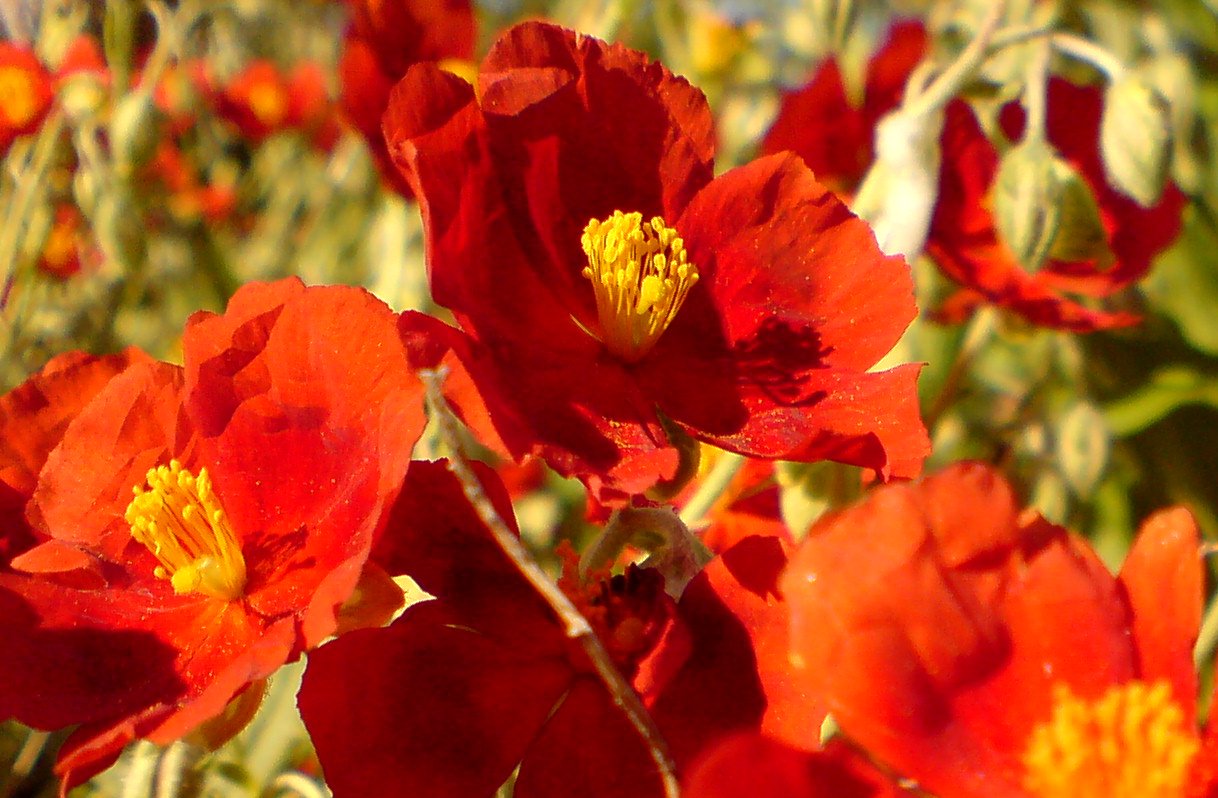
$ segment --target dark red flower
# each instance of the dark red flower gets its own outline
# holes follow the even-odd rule
[[[351,633],[310,654],[299,703],[332,789],[339,798],[389,790],[389,795],[483,796],[503,782],[519,761],[518,796],[659,796],[660,785],[650,758],[593,671],[583,649],[567,638],[555,615],[501,553],[442,463],[413,463],[389,525],[372,558],[390,574],[408,574],[435,599],[413,605],[389,627]],[[650,709],[680,768],[690,767],[707,749],[734,733],[759,730],[807,749],[817,749],[824,708],[787,664],[787,613],[775,586],[787,558],[778,538],[747,538],[713,561],[691,581],[674,609],[657,571],[630,567],[624,575],[580,581],[569,567],[560,584],[588,619],[618,667]],[[489,467],[476,466],[489,497],[505,519],[511,520],[508,494]]]
[[[998,168],[998,154],[967,105],[958,101],[948,105],[942,143],[944,155],[939,198],[926,249],[946,274],[987,301],[1007,307],[1038,325],[1083,331],[1133,324],[1139,319],[1134,314],[1092,309],[1080,303],[1073,295],[1105,297],[1137,281],[1147,273],[1155,255],[1172,243],[1179,234],[1185,196],[1170,182],[1156,205],[1145,209],[1107,183],[1099,150],[1099,132],[1104,93],[1096,86],[1078,86],[1056,77],[1049,81],[1047,139],[1079,173],[1095,195],[1110,252],[1074,261],[1049,260],[1037,273],[1029,273],[999,237],[991,211],[991,191]],[[1012,140],[1021,137],[1025,115],[1016,103],[1005,106],[1001,118],[1003,132]]]
[[[883,43],[868,64],[861,107],[849,101],[839,65],[833,57],[823,61],[805,85],[783,96],[779,113],[763,141],[762,152],[773,153],[789,150],[801,156],[819,181],[843,196],[852,195],[874,160],[874,135],[877,122],[899,104],[910,74],[927,51],[928,39],[923,25],[915,20],[894,24]]]
[[[413,64],[424,61],[469,60],[473,56],[475,22],[470,0],[346,0],[351,16],[340,59],[341,102],[347,117],[368,143],[385,177],[399,192],[408,190],[389,158],[380,122],[389,103],[391,89]]]
[[[4,402],[48,430],[27,436],[33,443],[7,486],[27,501],[24,516],[35,538],[0,571],[0,631],[6,654],[0,661],[0,714],[43,729],[83,723],[62,749],[58,769],[67,788],[107,765],[125,743],[140,735],[161,743],[178,738],[219,714],[233,697],[338,629],[338,611],[366,575],[367,553],[403,478],[411,448],[422,429],[421,387],[407,364],[392,312],[365,292],[347,288],[306,288],[297,280],[246,286],[235,294],[225,314],[196,313],[183,333],[184,368],[139,358],[106,381],[109,361],[87,361],[37,376]],[[85,401],[64,391],[77,383],[95,393]],[[45,408],[34,404],[34,392],[66,404]],[[29,474],[45,455],[31,495]]]
[[[51,77],[33,51],[23,46],[8,42],[0,42],[0,153],[5,152],[16,137],[33,132],[41,125],[52,104],[53,90]]]
[[[879,252],[869,227],[855,217],[792,155],[766,158],[714,178],[712,120],[703,94],[640,53],[542,23],[525,23],[504,34],[481,66],[479,90],[429,64],[415,65],[395,90],[386,119],[386,140],[424,210],[433,296],[453,311],[477,354],[469,372],[485,383],[492,416],[513,455],[540,454],[562,473],[580,475],[592,488],[639,492],[672,475],[678,460],[665,427],[752,457],[846,461],[898,476],[916,474],[928,447],[914,393],[917,365],[868,374],[915,315],[908,266]]]
[[[414,462],[387,530],[373,556],[391,574],[408,574],[435,599],[412,605],[390,627],[352,632],[311,653],[298,702],[332,791],[339,798],[375,793],[390,796],[441,795],[457,798],[490,795],[520,765],[514,793],[522,798],[545,796],[660,796],[660,781],[641,740],[608,695],[581,648],[566,637],[556,617],[495,544],[443,462]],[[639,669],[647,653],[643,632],[657,609],[673,603],[644,576],[637,585],[598,586],[603,602],[588,594],[580,599],[601,609],[599,632],[615,645],[621,666]],[[475,468],[498,512],[511,523],[510,499],[490,468]]]
[[[942,798],[984,795],[1016,798],[1119,795],[1176,796],[1207,777],[1196,726],[1197,680],[1191,659],[1202,607],[1202,568],[1196,523],[1183,508],[1156,514],[1145,525],[1118,578],[1112,575],[1085,542],[1029,511],[1020,514],[1010,489],[995,472],[981,465],[964,463],[920,483],[878,487],[865,502],[818,522],[793,558],[780,584],[791,608],[791,658],[823,697],[844,733],[878,759]]]

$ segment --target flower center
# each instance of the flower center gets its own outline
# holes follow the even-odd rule
[[[601,329],[602,341],[612,353],[628,362],[636,362],[649,352],[673,320],[698,277],[697,269],[687,261],[683,241],[674,228],[668,227],[660,216],[643,223],[641,214],[616,211],[606,220],[593,219],[588,222],[580,241],[590,264],[581,272],[593,285]]]
[[[282,125],[287,113],[287,100],[281,88],[268,81],[255,83],[248,91],[248,105],[258,120],[268,128],[274,129]]]
[[[137,485],[133,490],[135,495],[125,513],[133,537],[148,548],[161,564],[154,570],[157,577],[170,580],[176,594],[200,593],[226,600],[233,600],[242,595],[246,580],[246,569],[238,540],[212,490],[212,485],[206,468],[201,468],[197,477],[174,460],[167,466],[160,466],[147,471],[147,490]]]
[[[1191,764],[1201,745],[1194,730],[1185,727],[1183,711],[1173,700],[1169,683],[1161,681],[1152,684],[1136,681],[1113,688],[1095,701],[1081,700],[1060,684],[1055,691],[1053,716],[1033,730],[1023,757],[1025,768],[1024,788],[1040,798],[1177,798],[1182,795]]]
[[[21,128],[29,124],[38,111],[35,95],[33,79],[27,70],[14,66],[0,66],[0,106],[12,127]]]

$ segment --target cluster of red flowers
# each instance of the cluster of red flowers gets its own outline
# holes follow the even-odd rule
[[[658,730],[687,796],[1006,796],[1213,795],[1218,788],[1218,736],[1197,727],[1198,682],[1192,659],[1204,591],[1197,524],[1183,508],[1152,516],[1118,576],[1111,575],[1084,540],[1020,506],[1004,479],[987,465],[961,464],[916,482],[931,447],[917,407],[917,364],[874,371],[916,314],[910,272],[843,203],[870,156],[864,143],[924,46],[921,30],[901,27],[876,62],[866,107],[831,137],[798,138],[808,123],[780,118],[760,159],[716,175],[713,121],[703,93],[641,53],[537,21],[511,28],[491,47],[472,84],[434,61],[468,55],[474,38],[467,4],[433,16],[374,1],[355,6],[343,67],[345,113],[372,140],[384,112],[384,155],[423,210],[431,291],[457,326],[414,311],[396,314],[361,288],[307,287],[295,279],[240,288],[223,314],[197,313],[184,326],[180,367],[141,354],[61,355],[0,401],[0,714],[45,729],[76,725],[57,761],[65,791],[108,766],[132,739],[220,744],[252,717],[267,676],[310,652],[298,703],[333,794],[488,796],[511,778],[520,798],[666,795],[664,760],[634,726],[594,660],[494,535],[492,514],[516,535],[511,496],[492,467],[473,463],[473,486],[445,461],[410,461],[426,422],[423,370],[447,375],[431,413],[453,413],[501,457],[544,462],[609,508],[648,506],[680,484],[688,453],[706,444],[756,460],[852,463],[883,481],[860,503],[822,518],[796,546],[769,501],[722,515],[703,537],[715,555],[687,584],[654,567],[582,574],[569,557],[559,588],[582,615]],[[1096,154],[1092,90],[1055,82],[1050,88],[1050,137],[1097,191],[1114,262],[1056,260],[1029,276],[1002,247],[979,195],[993,178],[996,155],[964,104],[947,108],[942,186],[928,251],[967,290],[1046,324],[1081,329],[1129,321],[1082,307],[1060,291],[1107,293],[1138,278],[1178,226],[1180,195],[1172,188],[1149,210],[1107,188]],[[192,83],[253,141],[290,126],[316,133],[326,127],[321,75],[255,62],[233,81]],[[14,135],[35,127],[51,102],[39,64],[14,57],[0,65],[0,96],[25,91],[4,120]],[[786,108],[803,120],[843,104],[831,64]],[[403,608],[399,577],[409,577],[431,597]],[[1085,125],[1057,126],[1051,111],[1066,104]],[[1022,121],[1008,108],[1002,122],[1014,133]]]

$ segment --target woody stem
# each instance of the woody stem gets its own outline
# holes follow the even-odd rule
[[[442,391],[445,369],[418,371],[426,392],[427,404],[435,415],[443,438],[450,450],[448,468],[458,479],[467,500],[503,552],[558,616],[568,638],[577,641],[586,653],[611,697],[644,742],[662,780],[666,798],[677,798],[680,792],[674,765],[663,737],[636,693],[620,673],[587,620],[542,569],[493,506],[480,480],[464,457],[460,434]]]

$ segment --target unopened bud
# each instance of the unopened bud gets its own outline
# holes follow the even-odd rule
[[[1102,414],[1091,403],[1080,401],[1072,406],[1060,420],[1058,427],[1057,448],[1058,467],[1067,484],[1078,496],[1089,496],[1101,478],[1109,458],[1111,434]]]
[[[995,181],[993,202],[996,225],[1001,237],[1021,264],[1030,272],[1035,272],[1043,265],[1059,229],[1063,188],[1059,176],[1059,159],[1051,146],[1042,139],[1033,138],[1024,141],[1011,149],[1002,157]]]
[[[1166,100],[1146,79],[1136,72],[1128,72],[1114,80],[1106,92],[1100,132],[1101,153],[1107,178],[1113,186],[1145,207],[1155,205],[1163,189],[1169,163],[1171,137],[1169,108]]]
[[[1106,269],[1116,261],[1110,246],[1108,232],[1104,226],[1098,203],[1090,185],[1072,165],[1059,159],[1056,164],[1058,181],[1061,186],[1058,229],[1048,253],[1051,259],[1067,262],[1091,261],[1097,268]]]
[[[1192,192],[1197,189],[1201,179],[1201,167],[1192,148],[1191,140],[1197,121],[1197,79],[1189,59],[1178,53],[1159,53],[1145,68],[1145,74],[1148,80],[1168,102],[1170,109],[1170,128],[1172,135],[1171,169],[1173,179],[1186,190]]]
[[[98,76],[86,73],[80,73],[65,80],[58,91],[59,103],[71,122],[76,125],[95,118],[108,99],[108,90]]]
[[[148,91],[140,90],[121,99],[116,106],[110,125],[110,140],[115,161],[120,171],[128,173],[132,170],[148,162],[155,152],[160,140],[160,114]]]

